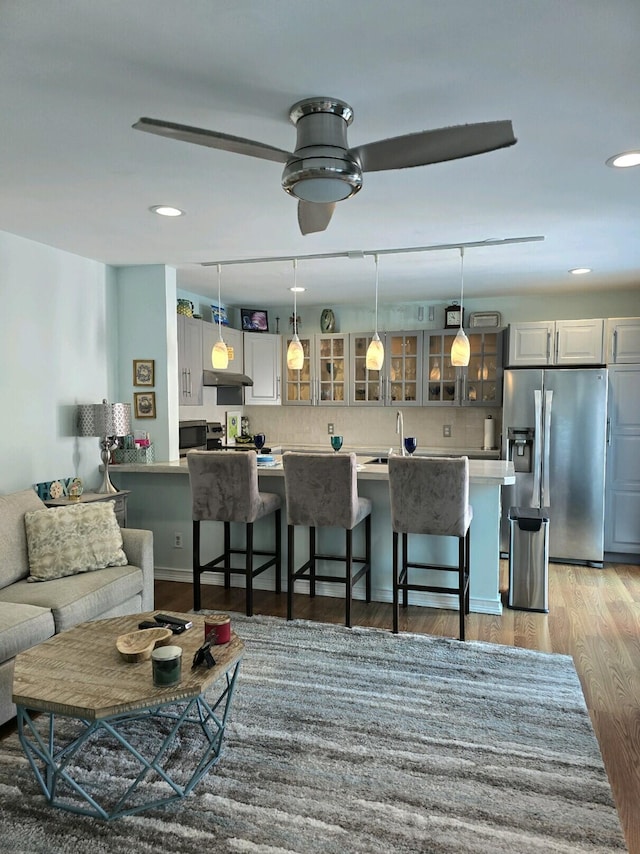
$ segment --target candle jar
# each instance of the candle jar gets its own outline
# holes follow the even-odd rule
[[[162,646],[153,650],[151,656],[152,662],[153,682],[156,687],[165,687],[174,685],[179,683],[181,678],[182,649],[178,646]]]

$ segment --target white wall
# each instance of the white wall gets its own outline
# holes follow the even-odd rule
[[[80,475],[90,488],[98,485],[99,444],[97,439],[76,437],[75,421],[76,405],[110,399],[116,380],[116,365],[111,355],[117,352],[117,325],[114,319],[116,283],[106,265],[0,232],[0,409],[2,421],[0,432],[0,494],[30,487],[35,482]]]

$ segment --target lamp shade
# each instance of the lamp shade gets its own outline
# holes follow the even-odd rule
[[[78,405],[78,435],[83,436],[125,436],[131,431],[131,404],[115,403],[110,404],[105,400],[100,404]]]
[[[465,367],[469,365],[470,357],[470,346],[468,338],[461,327],[456,335],[451,348],[451,362],[454,367]]]
[[[211,358],[213,369],[226,369],[228,366],[228,349],[221,337],[215,344],[212,349]]]
[[[298,370],[302,369],[304,362],[304,353],[302,345],[296,332],[295,333],[288,347],[287,354],[287,368],[294,370]]]
[[[366,355],[366,368],[369,370],[381,371],[384,361],[384,347],[376,330],[370,342]]]

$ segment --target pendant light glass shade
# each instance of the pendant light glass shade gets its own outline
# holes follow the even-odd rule
[[[226,369],[228,366],[228,350],[222,336],[221,329],[221,265],[217,264],[218,278],[218,323],[219,339],[212,348],[211,359],[212,365],[214,369]]]
[[[379,255],[375,254],[376,277],[375,290],[375,325],[374,334],[366,353],[366,368],[369,370],[374,370],[378,371],[382,369],[384,362],[384,347],[378,335],[378,257]]]
[[[293,287],[294,299],[293,328],[293,337],[287,349],[287,368],[294,370],[298,370],[302,369],[304,362],[304,352],[300,341],[297,332],[297,260],[293,260],[294,276],[294,283]]]
[[[463,329],[463,297],[464,275],[464,247],[460,247],[461,269],[461,286],[460,309],[460,327],[457,333],[451,348],[451,362],[453,367],[465,367],[469,365],[470,357],[470,346],[469,341]]]

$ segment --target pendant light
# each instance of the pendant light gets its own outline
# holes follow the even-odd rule
[[[451,362],[454,367],[465,367],[469,365],[470,357],[470,346],[469,341],[463,329],[463,296],[464,274],[464,247],[460,247],[461,269],[461,286],[460,309],[460,327],[456,335],[451,348]]]
[[[297,260],[293,259],[294,280],[294,284],[292,289],[294,294],[293,337],[287,349],[287,368],[294,370],[299,370],[303,367],[304,361],[304,354],[302,346],[297,333]]]
[[[366,353],[366,369],[380,371],[384,362],[384,348],[378,334],[378,286],[379,282],[378,271],[378,266],[379,260],[377,252],[374,256],[376,271],[375,294],[375,325],[374,334]]]
[[[218,280],[218,321],[219,339],[212,349],[211,358],[213,369],[226,369],[228,366],[228,350],[221,333],[221,317],[222,313],[221,298],[221,265],[217,264]]]

